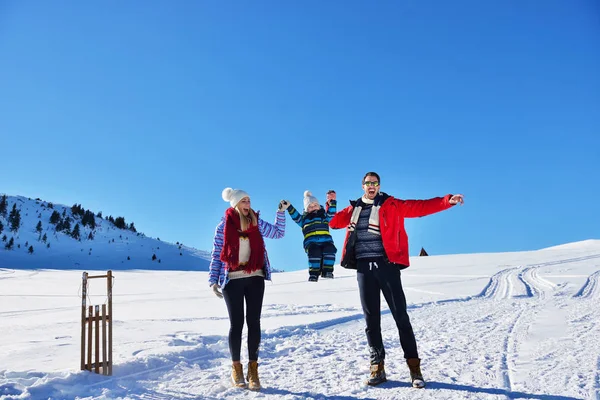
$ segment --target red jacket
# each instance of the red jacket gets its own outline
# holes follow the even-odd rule
[[[404,218],[421,217],[445,210],[453,206],[448,202],[452,195],[424,200],[401,200],[381,192],[375,199],[375,205],[380,204],[379,215],[380,230],[384,249],[390,263],[399,264],[401,269],[409,267],[409,256],[408,237],[404,227]],[[351,205],[336,213],[329,223],[330,227],[334,229],[348,228],[350,224],[353,210],[358,201],[351,201]],[[347,230],[342,255],[341,266],[348,268],[356,269],[356,259],[348,251],[349,238],[353,249],[355,232]]]

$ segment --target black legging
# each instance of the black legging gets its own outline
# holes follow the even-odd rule
[[[230,321],[229,340],[230,353],[233,361],[240,361],[242,334],[244,322],[244,298],[246,301],[246,321],[248,328],[248,352],[249,360],[255,361],[258,360],[258,354],[261,337],[260,319],[265,287],[264,277],[259,276],[255,276],[248,278],[243,278],[230,280],[223,289],[223,294],[227,307]]]

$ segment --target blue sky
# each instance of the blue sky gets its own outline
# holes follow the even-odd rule
[[[464,193],[466,206],[406,223],[413,256],[423,247],[431,254],[445,254],[526,250],[599,237],[600,155],[600,7],[596,1],[348,1],[236,1],[24,2],[13,0],[0,2],[0,134],[2,146],[0,193],[29,196],[123,217],[148,235],[210,251],[215,227],[227,206],[220,191],[227,186],[250,192],[254,209],[272,221],[280,198],[301,206],[303,191],[308,189],[323,200],[327,189],[336,189],[341,206],[361,195],[361,177],[369,170],[381,174],[383,191],[400,198],[427,198],[450,193]],[[301,232],[288,216],[286,238],[266,243],[273,266],[289,270],[306,268]],[[341,252],[343,231],[334,232],[336,243]]]

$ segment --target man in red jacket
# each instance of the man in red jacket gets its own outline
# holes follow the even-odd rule
[[[407,305],[401,282],[401,270],[409,266],[408,236],[404,228],[404,218],[421,217],[448,209],[454,205],[464,203],[463,195],[459,194],[423,200],[399,200],[380,191],[380,176],[374,172],[368,172],[362,180],[364,195],[349,206],[335,214],[329,224],[334,229],[347,228],[340,266],[357,270],[360,297],[366,323],[366,333],[370,351],[370,376],[366,383],[374,386],[386,381],[384,366],[385,353],[381,333],[380,292],[382,292],[396,323],[399,333],[401,345],[409,368],[413,387],[422,388],[425,384],[420,368],[420,360],[418,355],[416,341],[407,311]]]

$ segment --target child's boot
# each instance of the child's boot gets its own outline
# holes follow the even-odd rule
[[[328,271],[324,270],[321,275],[322,278],[327,279],[333,279],[334,277],[333,273],[332,271]]]

